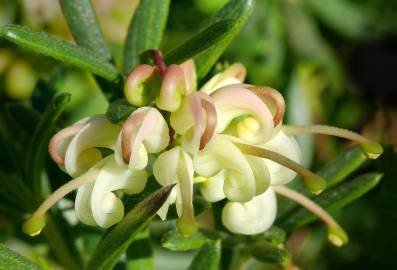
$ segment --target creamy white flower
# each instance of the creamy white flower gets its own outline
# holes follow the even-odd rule
[[[250,235],[260,233],[266,231],[275,221],[277,210],[277,205],[276,196],[272,188],[268,188],[265,192],[244,203],[236,202],[228,202],[222,211],[222,221],[225,227],[230,231],[234,233]]]
[[[176,187],[176,195],[171,196],[161,210],[159,214],[162,218],[164,218],[170,204],[176,202],[177,211],[180,218],[177,225],[180,232],[187,235],[195,231],[197,228],[195,223],[193,207],[193,179],[194,171],[191,157],[180,147],[175,147],[159,155],[153,166],[153,172],[156,179],[162,186],[169,185],[173,183],[177,183]]]

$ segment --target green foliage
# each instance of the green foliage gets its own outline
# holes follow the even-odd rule
[[[235,21],[235,22],[231,30],[220,40],[215,44],[203,52],[196,56],[194,58],[197,68],[197,74],[199,79],[202,79],[207,74],[226,48],[239,32],[242,27],[251,13],[254,5],[252,0],[231,0],[209,20],[208,25],[225,20],[231,20]]]
[[[130,114],[135,110],[135,107],[131,106],[125,99],[120,99],[110,104],[109,106],[106,114],[108,119],[113,123],[118,123],[123,121],[127,119]]]
[[[359,176],[351,181],[347,181],[329,190],[314,198],[314,202],[315,202],[326,210],[331,212],[339,209],[351,203],[365,194],[375,187],[379,182],[382,177],[382,174],[376,173],[369,173]],[[315,220],[318,218],[305,209],[302,208],[290,214],[284,219],[277,221],[278,225],[287,231],[291,231],[297,228],[305,225]]]
[[[42,54],[63,62],[67,63],[89,71],[108,80],[113,81],[117,79],[119,75],[117,69],[105,59],[101,56],[85,48],[76,46],[58,38],[39,31],[34,30],[28,27],[16,25],[4,25],[0,27],[0,36],[7,39],[12,42],[24,47],[31,49],[37,53]]]
[[[180,63],[184,61],[217,44],[235,32],[234,28],[238,21],[236,20],[224,20],[220,21],[217,21],[188,40],[184,43],[167,54],[165,58],[167,63]]]
[[[173,187],[173,185],[163,188],[151,195],[141,202],[128,213],[121,222],[114,227],[102,238],[94,252],[87,266],[87,270],[93,269],[91,270],[111,269],[115,266],[120,256],[127,250],[129,245],[134,241],[138,233],[147,226],[156,213],[167,199]]]
[[[285,250],[278,247],[277,246],[264,241],[263,241],[247,246],[247,248],[250,254],[256,259],[262,262],[267,263],[281,263],[286,261],[290,259],[291,258],[289,253]]]
[[[162,246],[168,249],[175,251],[184,251],[196,249],[201,248],[205,244],[210,243],[218,238],[218,235],[210,232],[202,231],[197,232],[187,237],[182,236],[176,231],[169,231],[162,237],[161,242]]]
[[[124,62],[123,71],[124,75],[128,75],[132,69],[140,63],[141,63],[141,55],[146,51],[160,48],[161,41],[167,20],[170,2],[170,0],[141,0],[129,27],[124,49]]]
[[[188,269],[189,270],[217,270],[219,266],[220,262],[221,252],[221,244],[220,240],[215,242],[209,243],[203,245],[199,252],[194,258]]]
[[[112,55],[102,35],[102,32],[99,26],[97,21],[95,12],[91,4],[91,0],[59,0],[62,8],[63,14],[76,41],[79,45],[88,49],[96,53],[108,61],[112,60]]]
[[[20,269],[27,270],[40,270],[41,268],[26,258],[11,250],[6,247],[2,244],[0,244],[0,270]]]
[[[153,253],[152,246],[150,239],[150,234],[149,230],[145,230],[137,236],[133,242],[131,243],[126,252],[127,258],[127,269],[132,270],[148,270],[155,269]]]

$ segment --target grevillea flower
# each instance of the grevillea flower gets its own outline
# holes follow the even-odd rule
[[[275,221],[277,210],[276,193],[300,203],[319,216],[328,226],[330,240],[339,246],[348,240],[343,230],[324,210],[302,195],[284,186],[299,174],[306,187],[313,193],[319,193],[325,188],[325,180],[301,166],[301,151],[293,136],[305,133],[316,133],[334,135],[359,142],[368,157],[375,158],[383,152],[380,145],[350,131],[326,126],[287,126],[282,123],[286,105],[282,95],[272,88],[255,86],[244,83],[246,69],[240,64],[234,64],[215,76],[197,90],[195,65],[192,59],[178,65],[166,66],[159,52],[153,52],[155,66],[143,64],[135,68],[127,79],[124,90],[127,101],[138,107],[122,125],[111,124],[104,116],[95,116],[81,121],[57,133],[50,142],[49,151],[55,162],[70,175],[75,178],[53,193],[25,224],[25,231],[31,234],[37,234],[44,225],[44,214],[55,202],[72,190],[78,188],[75,205],[77,215],[82,222],[106,228],[120,221],[125,213],[122,202],[113,191],[121,190],[126,194],[140,193],[144,188],[149,175],[153,174],[160,185],[176,184],[168,199],[158,212],[161,219],[166,219],[169,206],[175,202],[178,215],[177,228],[182,235],[190,235],[197,230],[193,206],[194,184],[198,185],[203,197],[210,202],[226,201],[221,215],[225,227],[235,234],[256,234],[267,230]],[[101,148],[108,148],[113,152],[104,158],[101,153]]]

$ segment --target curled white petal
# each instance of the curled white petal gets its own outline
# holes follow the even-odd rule
[[[288,136],[283,132],[281,130],[278,134],[265,144],[262,147],[276,152],[298,163],[301,163],[301,152],[299,146],[294,137]],[[277,163],[267,159],[264,159],[270,172],[272,185],[282,185],[286,184],[295,178],[296,174],[297,173]]]
[[[169,143],[169,131],[167,123],[161,114],[157,109],[150,107],[143,107],[134,111],[127,119],[117,140],[115,152],[117,161],[120,165],[127,162],[131,169],[142,169],[147,166],[148,158],[148,153],[156,153],[166,148]]]
[[[229,85],[236,84],[240,84],[244,81],[246,73],[245,67],[242,64],[236,63],[227,68],[226,70],[213,76],[200,90],[202,92],[209,94],[222,87]]]
[[[216,135],[210,142],[204,150],[195,155],[193,159],[195,170],[199,175],[206,177],[214,176],[224,169],[224,181],[223,190],[229,200],[244,202],[251,200],[255,194],[255,177],[248,161],[238,148],[224,136],[220,135]]]
[[[214,176],[210,177],[207,177],[205,181],[200,184],[200,189],[201,193],[206,200],[210,202],[216,202],[221,200],[225,198],[226,197],[224,193],[223,188],[225,176],[223,171],[220,171],[219,173]]]
[[[236,85],[230,85],[219,89],[212,93],[211,96],[216,108],[218,122],[216,132],[221,134],[230,125],[232,121],[240,117],[246,117],[237,124],[237,135],[242,139],[253,144],[262,144],[269,140],[274,135],[274,125],[272,113],[264,102],[256,95],[245,88],[245,85],[240,84]]]
[[[101,152],[96,148],[100,147],[112,149],[114,148],[114,144],[116,140],[121,127],[118,125],[113,124],[107,119],[105,115],[97,115],[89,119],[85,125],[73,138],[67,148],[65,156],[65,168],[68,174],[74,177],[80,175],[86,171],[102,158]]]
[[[225,206],[222,212],[222,221],[225,227],[231,232],[239,234],[251,235],[260,233],[266,231],[275,221],[277,210],[277,203],[275,193],[272,188],[268,188],[267,191],[255,197],[250,201],[245,203],[233,202],[228,202]]]
[[[178,227],[179,231],[183,234],[189,234],[196,229],[193,208],[193,177],[194,173],[192,161],[189,155],[179,147],[174,148],[159,155],[159,156],[153,165],[153,173],[158,182],[163,186],[171,184],[176,182],[177,184],[176,188],[177,190],[176,204],[179,216]],[[164,212],[159,213],[164,217]]]
[[[100,168],[100,171],[95,180],[95,181],[80,187],[78,191],[75,204],[75,208],[78,216],[81,221],[87,224],[96,224],[101,227],[107,228],[119,222],[124,217],[124,207],[121,201],[113,192],[119,190],[124,192],[127,194],[135,194],[141,192],[144,188],[146,184],[148,175],[144,170],[131,170],[126,166],[119,166],[114,159],[112,154],[97,164],[96,167]]]

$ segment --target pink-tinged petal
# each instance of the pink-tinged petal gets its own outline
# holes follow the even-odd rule
[[[179,65],[183,71],[184,73],[187,87],[186,92],[188,94],[192,93],[192,92],[196,91],[197,85],[197,75],[196,70],[195,63],[193,59],[189,59]]]
[[[75,135],[76,134],[84,127],[85,123],[81,123],[63,129],[56,133],[51,139],[48,147],[49,153],[52,159],[59,165],[64,166],[65,162],[65,158],[59,152],[59,146],[62,141]]]
[[[138,109],[131,114],[125,122],[122,129],[120,139],[122,156],[125,163],[129,163],[134,169],[142,169],[140,168],[134,168],[138,161],[140,154],[141,148],[145,146],[145,152],[154,153],[165,149],[169,142],[169,129],[163,117],[158,110],[148,107],[144,107]]]
[[[223,87],[212,93],[211,96],[216,108],[218,122],[216,130],[217,134],[223,132],[235,118],[242,116],[251,116],[246,123],[250,125],[245,128],[243,121],[242,129],[243,131],[247,130],[247,132],[240,132],[239,136],[250,143],[256,144],[260,144],[264,143],[272,137],[274,132],[274,128],[273,117],[269,109],[257,95],[246,89],[247,86],[242,84],[236,84]]]
[[[171,112],[176,111],[179,107],[181,103],[182,97],[186,92],[187,87],[184,73],[181,67],[177,65],[170,65],[167,69],[164,75],[160,92],[156,100],[156,104],[160,109]]]
[[[138,106],[143,106],[150,102],[150,97],[152,96],[149,92],[151,91],[148,86],[145,82],[152,78],[156,76],[156,71],[155,67],[145,64],[143,64],[136,67],[130,74],[127,79],[125,83],[124,90],[124,94],[128,102],[133,105]]]
[[[285,101],[283,97],[280,93],[280,92],[276,90],[269,87],[262,87],[255,86],[248,88],[248,89],[262,99],[265,104],[273,111],[274,111],[273,116],[274,114],[273,118],[274,126],[277,126],[282,120],[284,116],[285,110]]]
[[[215,107],[211,99],[206,93],[196,92],[187,96],[183,101],[179,109],[171,114],[170,121],[171,125],[177,133],[182,135],[182,145],[184,149],[190,153],[194,154],[203,149],[208,142],[214,135],[217,122]]]
[[[207,144],[211,139],[214,136],[217,124],[217,115],[215,106],[213,101],[210,96],[204,93],[199,93],[201,100],[202,108],[205,110],[206,114],[206,126],[200,140],[200,145],[199,149],[202,150]]]

